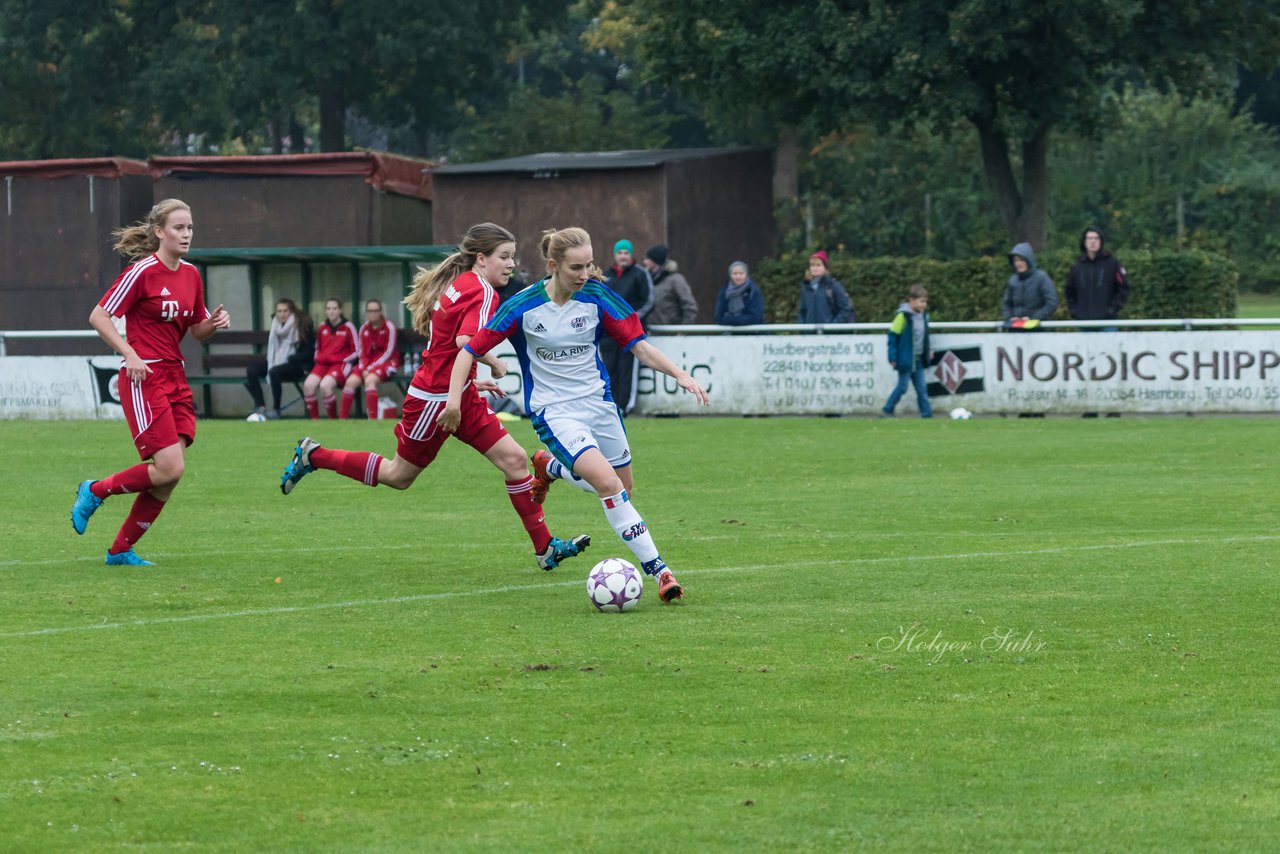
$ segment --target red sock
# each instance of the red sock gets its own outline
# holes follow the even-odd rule
[[[383,458],[375,453],[359,451],[350,451],[318,448],[312,452],[310,459],[312,466],[319,469],[332,470],[339,474],[363,483],[371,487],[376,487],[378,483],[378,472]]]
[[[324,404],[327,417],[332,420],[337,418],[337,400],[335,396],[329,395],[324,398]]]
[[[149,464],[141,463],[93,483],[90,488],[92,493],[98,498],[103,499],[110,495],[129,493],[142,493],[153,486],[149,472]]]
[[[377,389],[368,390],[368,388],[365,393],[366,408],[369,419],[375,419],[379,418],[379,398]]]
[[[314,396],[308,396],[304,395],[304,403],[308,417],[313,420],[318,420],[319,416],[317,398]]]
[[[344,388],[342,395],[340,414],[341,419],[348,419],[355,399],[355,394],[354,390]]]
[[[131,549],[136,542],[140,540],[163,510],[165,503],[154,497],[147,490],[138,494],[128,515],[110,549],[111,553],[116,554]]]
[[[505,481],[510,501],[521,519],[522,523],[529,535],[536,553],[542,553],[549,545],[551,536],[545,522],[545,516],[542,506],[533,502],[531,495],[533,480],[532,475],[518,481]]]

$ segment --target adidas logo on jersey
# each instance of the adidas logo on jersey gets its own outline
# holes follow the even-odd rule
[[[536,333],[544,333],[547,331],[545,326],[541,322],[537,322],[532,331]]]
[[[170,296],[171,294],[167,287],[162,287],[162,290],[160,294],[162,296]]]

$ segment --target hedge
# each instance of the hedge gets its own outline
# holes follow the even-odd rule
[[[929,291],[929,314],[934,321],[1000,320],[1004,287],[1012,270],[1006,257],[983,257],[961,261],[940,261],[916,258],[849,259],[834,255],[829,268],[850,294],[857,322],[890,321],[912,284],[923,284]],[[1235,317],[1239,274],[1230,260],[1222,256],[1196,251],[1134,251],[1120,256],[1130,276],[1130,298],[1120,317],[1135,318]],[[752,274],[765,293],[767,322],[794,323],[800,286],[807,273],[807,254],[795,253],[761,261]],[[1078,256],[1070,253],[1054,253],[1037,259],[1055,282],[1061,303],[1053,320],[1068,320],[1064,289],[1070,268]]]

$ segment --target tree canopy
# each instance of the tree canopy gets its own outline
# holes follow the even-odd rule
[[[947,134],[962,120],[975,130],[986,176],[1009,239],[1045,244],[1049,140],[1054,129],[1093,130],[1103,120],[1108,88],[1134,76],[1159,86],[1167,81],[1187,93],[1230,90],[1238,65],[1271,69],[1280,55],[1280,15],[1266,0],[1228,0],[1208,5],[1189,0],[1066,0],[1048,5],[1030,0],[918,0],[905,4],[868,0],[802,0],[782,5],[750,0],[624,0],[616,13],[636,22],[638,52],[649,74],[731,108],[744,109],[749,103],[784,122],[803,121],[820,134],[860,123],[921,123]]]

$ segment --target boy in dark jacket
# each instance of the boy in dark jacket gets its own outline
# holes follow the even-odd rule
[[[925,370],[931,359],[927,309],[927,291],[922,285],[916,284],[909,289],[907,301],[901,304],[888,332],[888,359],[898,374],[898,382],[882,409],[881,417],[893,417],[895,408],[911,383],[915,386],[920,416],[924,418],[932,417],[931,405],[928,397]]]

